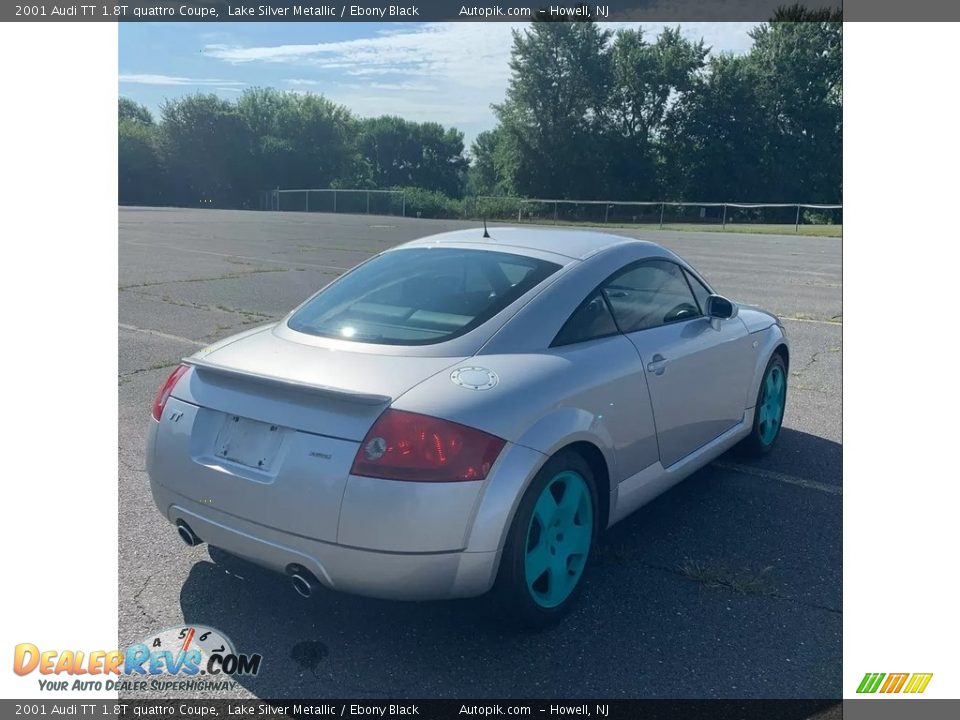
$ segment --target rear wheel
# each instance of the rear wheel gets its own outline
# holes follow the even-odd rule
[[[743,449],[752,455],[763,455],[771,450],[780,433],[786,402],[787,379],[786,366],[780,353],[775,353],[769,361],[758,392],[751,434],[743,441]]]
[[[522,499],[505,545],[498,581],[501,599],[509,616],[523,626],[536,629],[545,627],[559,620],[571,607],[580,588],[582,576],[588,562],[595,535],[597,506],[593,475],[588,464],[575,452],[562,452],[549,460],[536,476]]]

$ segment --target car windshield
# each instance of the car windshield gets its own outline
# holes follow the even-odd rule
[[[559,269],[560,265],[525,256],[490,251],[446,248],[414,248],[384,253],[362,265],[328,287],[299,309],[287,323],[294,331],[361,342],[397,345],[422,345],[438,343],[466,333],[492,317]]]

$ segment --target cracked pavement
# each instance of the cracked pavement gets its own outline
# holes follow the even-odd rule
[[[281,577],[206,547],[186,548],[153,505],[143,465],[144,434],[153,395],[174,364],[204,344],[279,317],[343,271],[376,252],[409,239],[477,224],[376,216],[132,208],[119,209],[120,404],[119,481],[120,648],[164,627],[188,623],[208,624],[226,633],[241,652],[263,653],[262,673],[221,694],[225,697],[360,697],[839,698],[842,642],[841,461],[842,270],[841,239],[617,229],[613,232],[658,241],[689,259],[724,295],[780,313],[793,344],[787,410],[779,447],[759,462],[728,454],[607,532],[577,607],[562,624],[538,635],[519,634],[502,626],[485,598],[441,603],[397,603],[326,593],[310,601],[300,600]]]

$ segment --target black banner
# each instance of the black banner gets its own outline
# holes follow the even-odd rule
[[[337,718],[385,720],[417,718],[425,720],[450,720],[462,718],[592,718],[596,720],[801,720],[814,717],[818,720],[841,720],[840,700],[592,700],[578,699],[556,700],[516,700],[494,699],[472,700],[221,700],[99,700],[0,701],[0,715],[5,718],[43,716],[68,716],[88,718],[172,718],[176,720],[203,718],[245,718],[251,720],[263,720],[269,718]]]
[[[386,2],[355,0],[344,2],[325,0],[234,0],[230,1],[124,0],[108,2],[57,2],[28,0],[22,4],[0,4],[0,20],[4,21],[171,22],[179,21],[228,22],[296,21],[343,22],[493,21],[518,22],[534,19],[620,21],[764,21],[770,19],[777,8],[794,4],[785,0],[609,0],[589,3],[558,0],[519,0],[515,2],[477,2],[473,0],[430,0]],[[854,1],[863,10],[860,20],[869,15],[882,19],[908,19],[897,10],[888,18],[884,17],[884,2]],[[803,4],[811,10],[840,12],[842,0],[810,0]],[[943,3],[937,15],[954,15],[960,18],[960,9],[953,3]],[[845,12],[845,19],[856,19]]]

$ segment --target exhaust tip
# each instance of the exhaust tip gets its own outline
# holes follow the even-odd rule
[[[197,546],[203,542],[186,523],[181,522],[177,524],[177,533],[185,544],[190,547]]]
[[[298,573],[296,573],[291,576],[291,582],[294,589],[297,594],[304,598],[310,598],[314,591],[314,586],[310,578]]]

